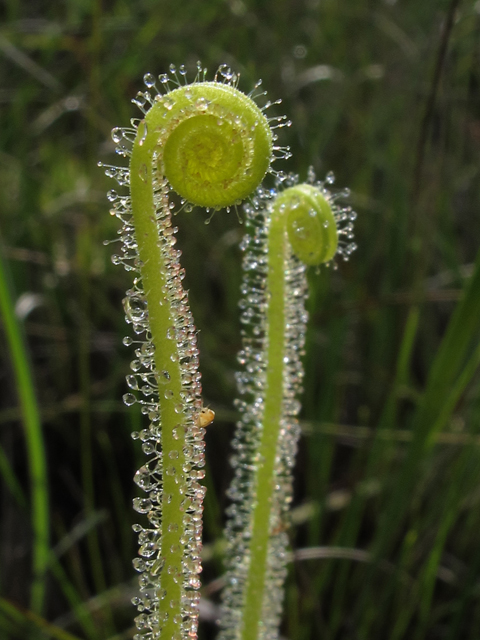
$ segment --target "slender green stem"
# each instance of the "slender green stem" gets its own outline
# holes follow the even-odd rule
[[[196,205],[214,209],[235,206],[255,189],[268,170],[275,151],[286,156],[289,150],[273,146],[273,138],[268,119],[251,98],[237,91],[238,77],[224,65],[219,68],[213,82],[205,82],[203,68],[198,63],[195,83],[182,85],[173,64],[169,73],[159,76],[160,91],[152,74],[143,76],[149,91],[138,94],[134,101],[146,116],[141,122],[132,121],[133,129],[114,129],[112,135],[120,154],[131,158],[129,170],[108,166],[107,175],[115,177],[121,186],[130,185],[129,198],[110,191],[109,199],[115,203],[112,211],[122,222],[122,254],[112,259],[138,275],[124,302],[127,320],[141,339],[126,383],[138,394],[124,394],[126,404],[140,403],[152,424],[133,437],[142,439],[144,452],[151,457],[137,472],[134,480],[148,494],[148,498],[134,498],[134,508],[148,517],[151,526],[134,525],[139,537],[139,557],[133,562],[140,574],[141,597],[134,599],[141,614],[136,617],[137,628],[156,640],[195,640],[198,620],[202,506],[205,489],[197,482],[204,477],[204,427],[211,420],[208,410],[202,410],[196,331],[181,282],[184,273],[179,264],[171,216],[170,190],[181,196],[186,210]],[[283,118],[278,118],[278,126],[286,125]],[[178,74],[185,76],[185,69],[181,67]]]
[[[235,474],[229,493],[234,503],[230,506],[226,532],[227,543],[227,584],[223,596],[222,640],[253,640],[277,637],[281,616],[284,580],[286,575],[287,514],[292,497],[292,470],[299,431],[297,416],[300,406],[296,398],[300,392],[303,375],[302,357],[305,343],[306,320],[305,301],[307,295],[306,266],[330,261],[337,251],[347,259],[356,246],[338,236],[352,237],[353,211],[336,209],[332,195],[312,176],[311,184],[293,185],[278,193],[259,191],[259,197],[247,211],[247,233],[244,243],[245,248],[242,310],[243,338],[239,361],[245,366],[238,376],[239,393],[244,397],[236,402],[241,414],[234,441],[236,452],[233,462]]]
[[[276,460],[278,453],[278,443],[283,407],[284,382],[285,378],[284,365],[284,351],[286,342],[285,329],[285,275],[287,243],[285,217],[276,215],[272,219],[269,230],[268,251],[268,267],[267,286],[269,293],[268,306],[266,312],[268,332],[266,339],[267,349],[266,383],[263,428],[259,449],[259,458],[261,462],[256,472],[255,482],[256,502],[252,517],[252,540],[250,565],[246,588],[242,637],[246,640],[258,637],[258,629],[261,622],[264,596],[268,546],[271,534],[270,525],[275,478]]]
[[[31,594],[31,609],[36,613],[41,613],[45,592],[45,573],[49,556],[49,536],[48,491],[45,449],[40,416],[27,348],[20,323],[15,314],[13,298],[9,287],[7,269],[0,254],[0,309],[15,379],[25,433],[30,474],[32,510],[32,525],[34,537],[33,550],[33,580]]]
[[[93,517],[95,512],[94,459],[94,441],[92,437],[91,380],[91,333],[89,320],[91,315],[90,310],[91,299],[90,292],[91,236],[91,229],[89,223],[85,221],[77,235],[76,261],[78,284],[78,296],[80,311],[78,329],[78,377],[82,403],[79,416],[80,420],[80,459],[85,516],[87,520]],[[97,527],[92,527],[87,533],[87,541],[91,573],[97,594],[102,593],[107,589],[107,584],[98,531]],[[111,608],[107,605],[104,610],[104,618],[103,631],[109,635],[113,634],[114,628]]]

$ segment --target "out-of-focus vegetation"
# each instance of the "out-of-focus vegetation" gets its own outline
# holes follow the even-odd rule
[[[320,178],[333,169],[339,185],[352,187],[351,203],[360,214],[355,233],[360,247],[350,263],[312,278],[302,439],[297,466],[291,540],[295,552],[287,585],[283,635],[294,640],[414,639],[477,640],[480,635],[480,396],[479,392],[480,268],[476,257],[480,236],[480,2],[453,0],[428,2],[384,0],[186,0],[182,2],[73,0],[65,3],[7,0],[1,9],[0,68],[1,403],[0,424],[1,521],[0,636],[6,638],[116,640],[132,638],[136,580],[130,563],[137,550],[132,530],[133,474],[143,456],[128,434],[140,427],[141,415],[121,405],[131,354],[120,342],[125,333],[121,301],[131,279],[109,261],[112,248],[101,243],[116,236],[117,222],[109,215],[105,192],[114,186],[96,166],[97,161],[118,163],[108,132],[139,114],[131,103],[145,72],[164,73],[172,62],[194,70],[198,58],[213,72],[224,61],[242,74],[241,88],[248,91],[259,77],[294,123],[280,138],[295,154],[282,168],[304,176],[312,164]],[[222,533],[233,412],[235,356],[240,344],[238,314],[241,227],[233,214],[218,213],[207,227],[203,211],[177,217],[192,309],[199,329],[205,399],[218,413],[207,436],[208,460],[201,638],[214,637],[222,563]],[[45,573],[34,579],[32,566]]]

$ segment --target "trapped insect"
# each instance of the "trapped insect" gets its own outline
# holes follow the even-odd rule
[[[213,421],[215,417],[215,412],[211,409],[207,407],[203,407],[198,415],[197,420],[197,427],[206,427],[210,425]]]

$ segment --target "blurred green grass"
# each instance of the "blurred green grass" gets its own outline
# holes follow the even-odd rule
[[[454,1],[234,0],[172,3],[75,0],[64,4],[8,0],[0,10],[0,231],[2,256],[17,316],[17,331],[29,353],[24,358],[33,380],[47,462],[47,488],[41,498],[49,507],[50,548],[45,579],[34,581],[31,568],[40,538],[32,531],[33,494],[28,459],[40,450],[28,438],[4,314],[1,336],[0,470],[2,478],[0,638],[131,638],[135,581],[130,559],[137,553],[132,530],[133,474],[142,456],[128,434],[140,424],[141,416],[120,404],[130,357],[120,338],[127,333],[120,304],[130,277],[110,263],[111,248],[101,244],[116,235],[116,221],[109,215],[105,192],[113,186],[96,166],[97,160],[116,163],[109,130],[138,116],[131,102],[145,72],[163,73],[171,62],[193,69],[198,58],[213,72],[224,61],[242,74],[241,88],[248,91],[260,76],[271,99],[283,98],[282,110],[295,122],[280,138],[295,155],[280,168],[304,175],[311,164],[320,178],[333,169],[339,186],[352,187],[351,202],[360,214],[355,230],[359,248],[349,264],[311,274],[310,319],[303,414],[304,427],[295,479],[292,548],[315,548],[308,559],[293,561],[287,585],[283,636],[297,640],[476,639],[480,636],[480,517],[479,272],[477,255],[480,235],[480,3]],[[207,436],[208,464],[203,584],[206,603],[217,604],[225,491],[229,483],[228,452],[232,432],[235,358],[239,345],[240,227],[233,215],[217,214],[208,227],[200,211],[177,218],[192,309],[198,325],[205,398],[218,413]],[[214,637],[215,629],[206,607],[200,630],[201,638]],[[32,585],[42,584],[44,597],[32,597]]]

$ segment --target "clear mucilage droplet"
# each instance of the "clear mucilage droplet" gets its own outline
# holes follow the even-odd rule
[[[151,88],[155,86],[156,80],[154,75],[150,73],[146,73],[144,76],[143,81],[144,79],[144,84],[149,88]]]
[[[126,406],[131,406],[137,402],[137,401],[136,397],[132,394],[131,393],[127,393],[123,395],[123,401]]]

